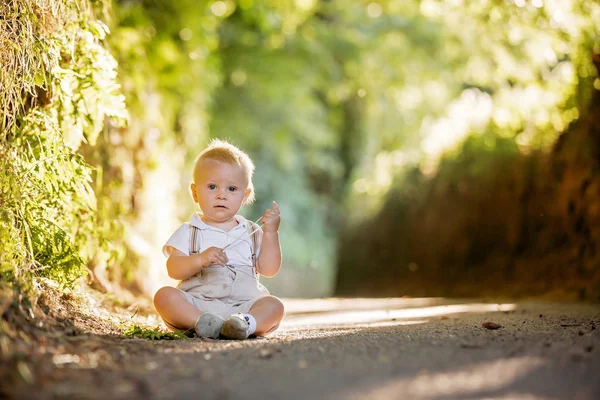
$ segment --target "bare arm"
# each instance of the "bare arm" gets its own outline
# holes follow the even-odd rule
[[[222,249],[214,247],[210,247],[203,252],[198,254],[186,255],[182,252],[173,248],[173,249],[166,263],[169,277],[179,280],[185,280],[195,275],[204,268],[214,264],[225,266],[228,260],[226,254]]]
[[[273,209],[267,209],[261,220],[263,224],[263,234],[260,254],[257,261],[257,268],[259,273],[266,277],[273,277],[278,273],[281,267],[282,259],[282,255],[279,238],[278,230],[280,223],[280,212],[276,202],[273,200]]]

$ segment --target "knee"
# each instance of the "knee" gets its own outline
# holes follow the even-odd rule
[[[155,294],[153,299],[153,303],[156,309],[159,310],[166,308],[170,304],[173,297],[173,288],[167,286],[159,289]]]
[[[282,319],[285,313],[285,308],[283,303],[279,299],[275,297],[271,297],[269,303],[271,311],[274,315],[278,317],[278,319]]]

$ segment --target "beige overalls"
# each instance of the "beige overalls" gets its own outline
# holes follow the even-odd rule
[[[182,292],[190,303],[197,307],[200,311],[213,313],[225,318],[238,312],[247,313],[257,300],[265,296],[269,295],[269,291],[259,282],[256,267],[256,253],[258,248],[257,237],[259,232],[254,232],[251,236],[252,244],[250,262],[246,265],[229,265],[225,266],[215,265],[204,268],[198,274],[180,282],[177,286]],[[202,230],[190,223],[189,254],[196,254],[201,252]],[[253,232],[258,226],[252,222],[248,220],[246,234]],[[247,246],[247,242],[242,241],[237,243],[233,242],[231,246]],[[182,330],[166,321],[164,322],[170,329]]]

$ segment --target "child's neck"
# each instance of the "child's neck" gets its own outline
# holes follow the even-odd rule
[[[207,218],[204,214],[200,213],[199,212],[200,219],[205,223],[210,226],[220,229],[227,232],[228,231],[232,229],[238,225],[238,223],[234,216],[229,219],[229,220],[221,222],[212,220],[213,219]]]

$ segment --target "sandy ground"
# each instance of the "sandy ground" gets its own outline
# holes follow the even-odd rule
[[[532,302],[509,303],[440,299],[327,299],[323,300],[285,300],[287,315],[280,330],[269,337],[237,342],[233,341],[196,339],[161,341],[122,337],[110,324],[91,324],[85,316],[74,317],[74,328],[48,329],[42,334],[31,332],[23,340],[27,347],[15,347],[15,341],[0,340],[4,366],[0,390],[0,397],[27,399],[67,398],[72,399],[433,399],[600,399],[600,305]],[[500,325],[499,329],[489,329],[481,325],[488,321]]]

